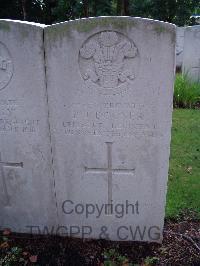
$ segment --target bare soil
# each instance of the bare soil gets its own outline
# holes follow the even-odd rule
[[[11,247],[17,247],[22,248],[23,262],[19,262],[11,265],[50,265],[54,266],[58,265],[81,266],[104,266],[106,260],[104,252],[114,248],[120,255],[127,257],[128,262],[121,265],[125,266],[134,265],[183,265],[200,265],[200,220],[188,217],[183,217],[183,218],[175,221],[171,220],[165,221],[164,238],[162,245],[158,244],[133,242],[114,242],[103,240],[86,240],[49,236],[36,236],[21,234],[17,234],[11,233],[7,235],[7,246],[5,245],[0,248],[0,258],[2,258]],[[147,257],[155,257],[157,261],[149,264],[145,261]],[[5,234],[3,231],[1,235]]]

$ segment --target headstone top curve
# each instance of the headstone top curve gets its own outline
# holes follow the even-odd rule
[[[200,29],[200,25],[195,25],[193,26],[189,26],[185,27],[185,30],[193,30]]]
[[[129,22],[131,27],[132,26],[138,24],[138,25],[150,23],[152,25],[156,27],[160,27],[163,28],[164,31],[170,31],[175,32],[177,26],[171,23],[151,19],[147,18],[136,17],[124,16],[100,16],[98,17],[93,17],[76,19],[50,25],[46,27],[47,30],[57,27],[78,25],[80,23],[91,23],[91,24],[96,21],[96,22],[100,22],[100,21],[104,22],[103,25],[102,24],[98,24],[94,25],[93,23],[93,26],[104,26],[107,23],[115,23],[119,22],[118,25],[122,27],[123,26],[129,26]],[[128,23],[124,25],[123,24],[121,25],[119,24],[124,22]]]
[[[29,26],[33,26],[43,28],[47,27],[48,25],[38,23],[25,21],[16,20],[6,19],[0,19],[0,24],[5,22],[7,23],[16,24],[20,24]]]

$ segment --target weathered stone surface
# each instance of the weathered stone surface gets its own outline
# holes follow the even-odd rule
[[[184,33],[185,27],[177,27],[176,32],[176,67],[180,70],[182,69],[183,59],[184,40]]]
[[[50,120],[52,136],[56,192],[58,204],[59,222],[62,227],[62,233],[73,234],[78,237],[101,238],[107,238],[117,240],[161,241],[164,217],[165,199],[167,183],[173,90],[176,30],[174,25],[151,20],[135,18],[103,17],[92,19],[85,19],[63,23],[45,28],[45,46],[50,114]],[[86,214],[86,208],[91,212]]]
[[[43,27],[35,24],[10,21],[0,20],[0,185],[1,189],[0,194],[0,227],[8,227],[17,232],[30,232],[30,226],[39,226],[41,230],[46,225],[56,224],[55,204],[53,187],[52,164],[48,116],[44,61],[43,31]]]
[[[200,25],[196,26],[188,27],[185,29],[184,46],[183,66],[183,70],[186,75],[188,75],[188,77],[195,81],[200,81]]]

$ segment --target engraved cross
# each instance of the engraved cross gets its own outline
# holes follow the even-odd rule
[[[107,168],[89,168],[85,167],[85,172],[88,173],[94,173],[99,174],[106,173],[108,178],[108,204],[111,204],[112,202],[112,193],[113,181],[112,183],[114,173],[125,174],[134,174],[135,172],[135,168],[129,169],[123,169],[113,168],[112,165],[112,142],[106,142],[107,148]]]
[[[5,206],[9,206],[11,205],[10,202],[10,196],[8,192],[7,184],[5,175],[4,171],[4,167],[19,168],[23,168],[23,163],[21,162],[22,163],[7,162],[3,162],[1,159],[1,152],[0,154],[0,176],[2,177],[3,189],[5,195],[6,203],[5,201]]]

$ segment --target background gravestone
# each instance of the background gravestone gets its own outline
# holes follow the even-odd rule
[[[0,194],[0,227],[8,227],[17,232],[30,232],[30,226],[39,226],[42,231],[44,225],[55,224],[55,209],[51,163],[50,140],[48,118],[47,99],[45,82],[44,59],[43,32],[43,27],[35,24],[10,21],[0,20],[0,185],[1,189]]]
[[[182,69],[183,57],[184,41],[184,33],[185,27],[177,27],[176,30],[176,67],[179,71],[180,70]]]
[[[52,135],[56,192],[58,202],[59,224],[64,227],[62,233],[66,233],[67,229],[79,237],[106,238],[117,240],[161,241],[164,218],[165,200],[167,184],[173,89],[175,50],[175,26],[170,24],[146,19],[115,17],[103,17],[101,18],[85,19],[58,24],[45,28],[45,43],[51,131]],[[103,206],[101,216],[96,211]],[[89,204],[90,215],[85,212]],[[126,208],[122,216],[122,207]]]
[[[184,46],[183,66],[183,69],[184,73],[188,75],[189,77],[195,81],[199,81],[200,83],[200,25],[196,26],[188,27],[185,29]]]

